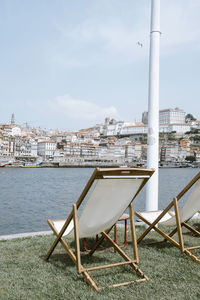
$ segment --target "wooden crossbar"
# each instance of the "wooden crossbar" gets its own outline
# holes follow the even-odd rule
[[[199,249],[200,247],[200,245],[197,246],[189,247],[185,248],[188,250],[190,250]]]
[[[147,280],[149,279],[143,278],[139,279],[137,279],[133,281],[130,281],[116,284],[114,284],[107,287],[110,288],[124,286],[128,285],[135,282],[142,282]]]
[[[105,232],[102,232],[102,233],[111,244],[118,253],[127,261],[129,261],[130,263],[130,265],[138,274],[140,276],[147,279],[147,278],[144,274],[132,260],[131,263],[130,260],[130,259],[123,250],[115,243],[114,242]]]
[[[185,222],[183,222],[182,225],[184,226],[192,232],[197,235],[200,236],[200,232],[195,229],[191,226]]]
[[[88,272],[91,271],[93,271],[102,269],[111,268],[109,267],[114,267],[126,265],[137,262],[135,261],[124,261],[126,262],[114,263],[113,264],[98,266],[84,269]]]

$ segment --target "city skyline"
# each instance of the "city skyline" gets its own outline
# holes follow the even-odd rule
[[[58,131],[62,132],[66,131],[73,132],[86,129],[92,128],[96,126],[97,125],[102,125],[106,123],[111,121],[112,124],[112,120],[116,121],[116,123],[121,122],[128,125],[128,123],[131,124],[135,124],[137,127],[137,124],[142,124],[147,125],[148,123],[148,112],[144,111],[145,112],[142,112],[140,120],[136,122],[132,121],[122,120],[112,118],[108,116],[103,120],[100,122],[95,124],[91,124],[91,126],[89,127],[81,128],[77,128],[74,130],[68,130],[65,128],[62,129],[54,127],[53,124],[48,128],[40,126],[40,124],[39,124],[36,126],[35,126],[28,121],[25,122],[23,119],[21,123],[16,122],[16,120],[15,113],[10,114],[10,119],[6,122],[1,122],[1,119],[0,121],[0,125],[6,124],[14,126],[19,126],[21,127],[26,126],[24,127],[29,126],[33,128],[40,128],[41,130],[54,131]],[[200,120],[196,119],[194,114],[190,112],[184,112],[181,108],[176,107],[174,108],[167,108],[160,110],[159,111],[159,112],[163,111],[168,110],[168,109],[173,111],[176,110],[180,110],[184,113],[185,113],[185,117],[188,115],[193,116],[195,120],[200,121]],[[176,124],[177,122],[173,123]],[[142,120],[145,119],[147,120]]]
[[[91,127],[98,123],[102,123],[107,116],[113,118],[130,122],[141,121],[142,112],[148,110],[148,70],[149,48],[150,12],[150,1],[142,0],[140,2],[127,0],[124,4],[120,1],[82,1],[78,0],[74,3],[67,1],[37,1],[32,2],[22,1],[18,2],[12,1],[1,1],[0,6],[1,22],[0,33],[2,37],[0,74],[2,85],[0,92],[1,103],[0,118],[2,124],[10,121],[10,117],[13,111],[16,117],[16,123],[21,124],[27,122],[33,127],[54,128],[69,130],[74,130]],[[200,22],[199,18],[200,4],[197,0],[176,0],[161,1],[161,28],[160,85],[160,109],[172,107],[178,107],[200,119],[199,107],[200,89],[198,81],[200,77],[200,71],[197,63],[200,59]]]

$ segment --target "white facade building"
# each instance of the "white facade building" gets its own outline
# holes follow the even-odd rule
[[[176,108],[174,109],[170,108],[168,109],[164,109],[159,111],[159,121],[160,125],[163,124],[170,124],[177,123],[175,124],[185,123],[185,118],[186,114],[182,109]]]
[[[176,124],[185,123],[185,120],[186,114],[183,110],[178,108],[173,109],[171,108],[167,108],[169,109],[165,109],[159,110],[159,123],[160,125],[167,124]],[[143,111],[142,118],[143,123],[147,124],[148,122],[148,112],[144,112]]]
[[[186,123],[179,124],[175,123],[177,124],[163,124],[159,126],[159,132],[162,133],[170,133],[172,132],[181,133],[181,134],[186,132],[189,131],[190,131],[191,127],[190,125]]]
[[[186,156],[190,155],[190,151],[188,151],[188,149],[184,147],[180,147],[177,143],[176,145],[168,145],[164,147],[165,149],[165,153],[164,158],[165,156],[164,160],[167,161],[171,162],[172,161],[184,161],[186,157]]]
[[[120,134],[124,124],[123,122],[117,122],[113,124],[104,125],[104,129],[103,133],[105,136],[109,136],[118,135]]]
[[[45,158],[49,158],[49,157],[54,155],[56,148],[56,142],[52,140],[42,140],[44,141],[39,141],[38,144],[37,154],[40,156],[43,156]]]
[[[135,125],[127,126],[123,127],[121,131],[121,135],[137,134],[147,134],[148,130],[148,126],[145,124],[141,124],[143,123],[138,124],[136,123]]]
[[[37,156],[37,152],[38,144],[36,141],[32,140],[30,141],[31,147],[31,156],[35,156],[36,157]]]
[[[18,127],[13,127],[11,131],[11,135],[14,136],[21,136],[21,129]]]

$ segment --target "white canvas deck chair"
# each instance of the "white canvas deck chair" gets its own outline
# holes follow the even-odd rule
[[[140,277],[139,281],[148,279],[137,266],[138,260],[137,244],[132,203],[133,200],[146,183],[153,173],[155,171],[151,170],[126,168],[110,169],[101,169],[97,168],[94,171],[78,200],[73,206],[72,211],[67,219],[62,221],[56,221],[48,220],[48,223],[56,236],[55,240],[46,256],[46,260],[48,260],[59,241],[63,245],[67,253],[74,263],[76,265],[78,274],[83,274],[87,282],[96,290],[100,289],[89,274],[90,271],[117,266],[125,265],[129,265],[135,270],[138,277]],[[125,261],[113,264],[94,267],[90,268],[85,268],[81,263],[80,246],[79,239],[81,238],[94,237],[98,234],[101,234],[100,238],[94,245],[88,255],[92,255],[105,238],[123,258]],[[109,233],[112,228],[127,208],[129,208],[130,218],[130,222],[134,259],[129,258],[124,251],[110,238]],[[75,254],[71,249],[64,238],[63,236],[74,237],[75,243]],[[86,201],[79,217],[77,212],[82,202],[87,195]],[[113,286],[125,285],[130,282],[125,282]]]
[[[194,234],[200,237],[200,232],[187,223],[200,209],[200,171],[187,185],[173,200],[163,211],[151,212],[135,212],[135,215],[149,226],[138,239],[137,242],[141,242],[148,233],[153,229],[160,234],[167,240],[180,249],[180,251],[185,253],[196,262],[200,263],[200,259],[199,259],[190,251],[192,250],[200,248],[200,246],[186,247],[184,246],[184,242],[182,228],[184,226]],[[158,225],[175,226],[175,228],[170,234],[166,234],[164,231],[159,228]],[[188,197],[185,203],[180,210],[178,206],[178,201],[188,192],[190,192]],[[178,242],[172,238],[176,232],[178,235]],[[174,214],[169,211],[174,207]]]

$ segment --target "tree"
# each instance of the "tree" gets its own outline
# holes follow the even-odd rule
[[[193,115],[189,113],[189,114],[186,115],[185,120],[186,123],[190,121],[195,121],[196,119]]]
[[[194,156],[186,156],[185,160],[191,162],[191,163],[195,161],[196,161],[196,157]]]

